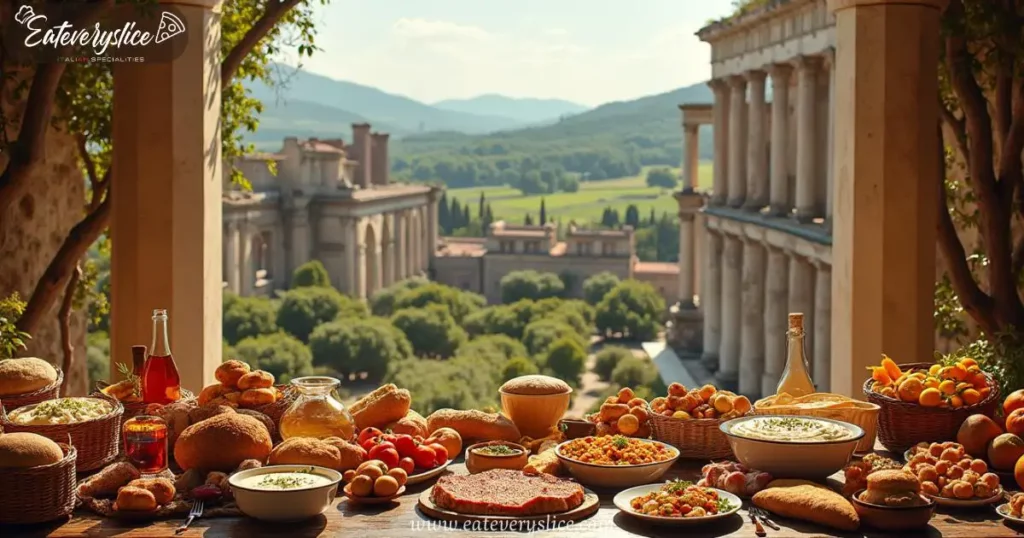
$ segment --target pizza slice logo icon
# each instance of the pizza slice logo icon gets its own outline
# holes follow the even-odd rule
[[[155,40],[157,44],[161,43],[173,37],[185,32],[185,26],[181,19],[174,14],[169,12],[163,12],[161,18]]]

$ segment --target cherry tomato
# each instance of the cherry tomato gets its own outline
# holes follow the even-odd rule
[[[394,443],[399,436],[398,434],[394,434],[389,431],[388,433],[384,433],[382,437],[386,441],[388,441]]]
[[[389,470],[398,466],[400,461],[400,457],[398,453],[394,448],[388,447],[383,447],[382,449],[383,444],[375,448],[375,453],[371,455],[371,459],[377,459],[385,463]]]
[[[415,462],[412,457],[402,457],[399,462],[399,467],[406,471],[407,475],[412,475],[415,467]]]
[[[448,461],[448,454],[447,450],[443,445],[437,444],[431,444],[426,445],[435,452],[435,458],[434,462],[435,466],[439,466],[443,464]]]
[[[421,445],[416,448],[412,457],[413,457],[416,467],[427,469],[431,469],[435,467],[436,453],[433,449],[425,445]]]
[[[357,438],[358,443],[362,445],[369,439],[373,439],[384,434],[378,428],[370,427],[361,430]]]
[[[386,441],[381,441],[371,448],[368,455],[370,459],[380,459],[376,455],[385,450],[390,449],[394,450],[395,446],[391,443]]]
[[[395,447],[401,456],[412,456],[418,444],[414,440],[410,435],[399,435],[394,442]]]
[[[377,444],[380,440],[379,436],[378,438],[369,438],[359,444],[364,450],[368,452],[378,445]]]

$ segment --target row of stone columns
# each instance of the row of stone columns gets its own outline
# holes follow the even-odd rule
[[[706,271],[701,303],[704,310],[704,363],[716,371],[716,381],[719,386],[753,397],[774,393],[786,361],[786,317],[788,312],[804,312],[807,322],[806,352],[813,358],[812,371],[818,390],[828,390],[830,373],[831,267],[746,236],[739,237],[708,230],[705,255]]]

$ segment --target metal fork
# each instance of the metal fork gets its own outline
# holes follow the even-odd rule
[[[780,528],[768,517],[768,513],[764,510],[758,507],[751,507],[748,511],[752,514],[758,518],[766,525],[770,528],[779,532]]]
[[[176,529],[175,533],[176,535],[184,533],[194,520],[202,516],[204,508],[204,503],[200,500],[195,500],[193,504],[187,519],[184,524]]]

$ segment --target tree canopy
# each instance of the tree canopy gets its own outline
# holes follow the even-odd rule
[[[564,282],[554,273],[544,273],[533,270],[511,271],[500,280],[502,303],[512,303],[524,299],[530,299],[535,300],[560,297],[565,291]]]
[[[344,377],[354,374],[365,373],[369,382],[380,382],[392,363],[412,357],[412,347],[404,333],[392,325],[387,319],[374,317],[336,321],[318,326],[310,335],[309,345],[314,365],[328,367]]]
[[[605,271],[592,276],[586,279],[583,284],[583,291],[586,302],[592,305],[597,305],[604,298],[606,294],[617,286],[620,281],[619,277],[613,273]]]
[[[287,383],[291,378],[313,374],[311,352],[304,343],[290,335],[282,333],[274,333],[246,338],[239,342],[234,348],[234,352],[239,359],[249,364],[255,369],[261,369],[273,374],[279,383]]]
[[[467,340],[467,334],[456,322],[446,306],[439,304],[432,304],[422,308],[408,308],[399,310],[392,316],[391,321],[398,329],[405,333],[416,355],[422,357],[448,358],[455,354],[456,350]]]
[[[649,187],[657,187],[665,189],[675,189],[678,183],[678,179],[671,169],[667,168],[655,168],[647,171],[646,182]]]
[[[233,345],[246,338],[276,332],[277,328],[276,323],[277,310],[269,298],[261,297],[238,297],[226,292],[223,311],[223,337],[229,344]]]
[[[329,274],[323,264],[318,260],[313,259],[299,266],[293,273],[291,284],[291,288],[308,287],[331,287]]]
[[[306,287],[287,291],[283,294],[277,314],[276,323],[281,329],[305,342],[315,327],[340,317],[350,317],[357,318],[369,315],[365,304],[342,294],[332,288]]]
[[[598,305],[596,309],[596,324],[599,332],[606,337],[617,334],[624,338],[636,340],[648,340],[656,337],[661,327],[661,318],[666,310],[663,298],[647,283],[631,280],[624,280],[612,289]]]

